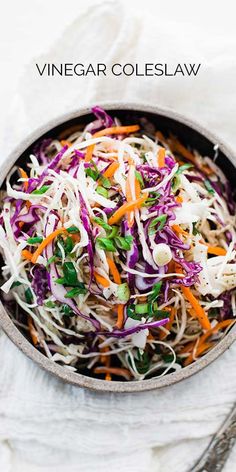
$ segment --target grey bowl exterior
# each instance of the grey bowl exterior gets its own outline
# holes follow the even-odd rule
[[[32,360],[37,363],[40,367],[64,381],[80,387],[85,387],[96,391],[105,392],[115,392],[119,393],[132,392],[140,392],[159,388],[174,384],[182,380],[187,378],[201,370],[212,362],[226,350],[236,340],[236,327],[234,326],[226,336],[208,353],[194,363],[178,371],[162,377],[146,380],[129,382],[117,381],[113,381],[109,382],[72,372],[50,360],[36,349],[23,335],[14,324],[7,312],[2,302],[0,302],[0,325],[5,332],[17,347]],[[231,162],[236,166],[236,157],[232,150],[227,147],[221,140],[201,126],[181,115],[166,109],[138,103],[101,103],[99,105],[108,110],[115,110],[140,111],[155,114],[172,119],[196,131],[206,138],[214,144],[218,144],[220,149]],[[90,107],[65,114],[56,119],[52,120],[44,126],[38,129],[25,139],[5,161],[0,170],[0,184],[2,184],[7,174],[17,160],[26,149],[43,135],[52,129],[72,119],[86,115],[90,113]]]

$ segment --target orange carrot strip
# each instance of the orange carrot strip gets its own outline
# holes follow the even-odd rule
[[[104,374],[108,372],[115,375],[122,376],[126,378],[131,378],[131,374],[127,369],[115,367],[98,367],[94,368],[94,373],[99,374],[99,373]]]
[[[65,231],[66,231],[66,229],[62,227],[63,228],[57,229],[55,230],[42,241],[32,256],[31,262],[35,264],[38,258],[41,254],[45,247],[54,239],[60,234]]]
[[[211,254],[219,256],[225,256],[227,252],[224,248],[218,247],[217,246],[215,247],[208,245],[206,246],[208,247],[207,251],[210,255]]]
[[[67,145],[68,147],[72,146],[72,143],[70,141],[66,140],[61,140],[60,142],[63,147]]]
[[[207,330],[211,329],[211,325],[209,321],[208,317],[204,310],[201,306],[196,298],[192,293],[189,287],[184,287],[186,286],[181,285],[181,288],[184,295],[194,309],[199,322],[203,328]],[[184,273],[183,272],[182,267],[178,264],[176,264],[176,272]]]
[[[235,322],[235,320],[233,319],[228,319],[217,323],[217,325],[216,325],[201,336],[199,339],[198,347],[202,345],[208,338],[210,336],[213,334],[214,334],[221,329],[223,329],[227,327],[231,324],[233,325]]]
[[[181,347],[181,354],[185,353],[189,353],[192,349],[193,351],[194,346],[196,345],[196,341],[191,341],[193,342],[188,343],[183,347]]]
[[[228,319],[220,322],[201,336],[200,337],[198,341],[195,357],[197,357],[201,354],[206,350],[206,346],[212,345],[212,343],[206,343],[206,340],[213,334],[214,334],[221,329],[227,328],[229,326],[234,324],[236,320],[232,319]],[[186,345],[184,349],[181,350],[181,354],[187,352],[194,349],[196,342],[191,342]],[[192,352],[186,359],[185,361],[186,365],[194,361]]]
[[[117,162],[112,162],[109,166],[105,171],[103,175],[103,177],[108,178],[112,177],[116,171],[119,167],[119,163]]]
[[[155,135],[158,139],[160,142],[165,143],[166,141],[166,140],[162,132],[160,131],[156,131]]]
[[[24,189],[27,190],[28,188],[29,183],[28,182],[28,176],[25,170],[21,168],[19,168],[19,173],[20,171],[21,176],[23,179],[27,179],[27,180],[23,182]]]
[[[24,259],[31,261],[32,259],[32,254],[29,250],[23,249],[25,250],[22,250],[21,254]]]
[[[120,329],[123,327],[124,319],[124,305],[122,304],[118,304],[117,307],[117,319],[116,326],[119,330]]]
[[[28,176],[25,170],[21,168],[19,168],[20,173],[22,178],[27,179],[27,181],[24,181],[23,186],[26,192],[28,189],[28,184],[29,186],[28,180]],[[26,207],[29,209],[31,207],[31,203],[30,201],[26,201]],[[18,226],[22,227],[24,224],[24,222],[20,222],[20,225]]]
[[[172,136],[168,141],[170,148],[173,151],[171,152],[176,152],[183,156],[186,159],[191,162],[195,165],[196,163],[196,159],[194,154],[182,144],[174,137]],[[212,170],[206,165],[201,165],[201,169],[207,174],[209,175],[212,174]]]
[[[189,236],[189,233],[181,228],[179,225],[172,225],[172,228],[175,232],[186,235],[187,236]]]
[[[157,166],[161,168],[165,166],[165,152],[166,152],[165,148],[160,148],[158,152],[157,160],[158,164],[159,165]]]
[[[32,318],[28,315],[27,320],[28,325],[31,338],[34,345],[35,346],[39,343],[38,334],[33,323],[33,322]]]
[[[120,284],[121,284],[121,278],[119,272],[115,263],[112,259],[108,258],[107,259],[107,260],[109,267],[111,273],[113,277],[115,283]]]
[[[198,350],[198,354],[194,357],[198,357],[201,353],[202,354],[207,350],[213,346],[213,343],[205,343],[207,344],[202,344],[202,345]],[[184,366],[186,366],[190,364],[194,361],[193,355],[192,353],[185,359],[184,364]]]
[[[204,310],[201,306],[196,298],[192,293],[189,287],[186,287],[182,285],[181,288],[186,299],[187,299],[194,309],[196,313],[198,319],[203,329],[210,329],[211,327],[208,317]]]
[[[176,198],[176,202],[178,203],[182,203],[183,202],[183,198],[181,196],[177,196]]]
[[[140,196],[141,190],[141,188],[140,183],[137,179],[136,177],[135,182],[135,195],[137,200]]]
[[[177,152],[183,156],[188,160],[195,164],[196,163],[196,159],[193,153],[187,149],[184,145],[180,143],[177,139],[173,138],[172,140],[171,138],[171,143],[173,150]]]
[[[93,138],[94,138],[115,134],[126,134],[135,132],[139,130],[141,126],[137,125],[133,125],[129,126],[119,126],[107,128],[94,133]],[[95,145],[89,145],[87,149],[85,158],[85,162],[89,162],[91,160],[93,152]]]
[[[175,318],[176,310],[174,307],[171,307],[170,315],[169,317],[169,321],[165,326],[165,327],[169,332],[173,324]],[[165,331],[160,331],[159,337],[161,340],[166,338],[167,337],[167,333],[163,332]]]
[[[120,220],[123,216],[126,213],[140,207],[145,201],[148,197],[148,194],[144,194],[143,196],[136,200],[129,202],[124,203],[109,219],[107,223],[111,225],[114,224]]]
[[[207,246],[207,252],[210,254],[218,256],[225,256],[227,252],[225,249],[217,246],[211,246],[211,245],[206,243],[202,241],[199,241],[202,243]]]
[[[110,286],[110,281],[95,271],[94,270],[94,274],[96,281],[104,287],[105,287],[105,288]]]

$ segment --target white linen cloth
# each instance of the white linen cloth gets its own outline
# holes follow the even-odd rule
[[[21,353],[1,331],[0,338],[0,470],[6,472],[86,472],[95,471],[118,472],[185,472],[202,451],[227,414],[236,398],[236,365],[235,360],[236,346],[232,346],[220,359],[199,374],[174,386],[160,390],[138,394],[100,394],[65,384],[43,371]],[[173,21],[163,22],[144,10],[135,12],[122,3],[111,1],[92,7],[81,13],[56,42],[49,52],[28,65],[22,78],[8,118],[2,157],[6,156],[6,147],[12,148],[14,143],[41,124],[63,112],[109,100],[138,101],[169,107],[197,120],[217,133],[232,146],[236,146],[234,119],[236,104],[235,85],[236,81],[235,38],[221,31],[212,38],[205,32],[195,31],[186,24],[177,24]],[[35,62],[42,63],[46,62],[123,63],[166,62],[171,65],[180,62],[202,62],[201,69],[197,77],[156,77],[62,78],[40,77],[36,75]],[[225,472],[234,472],[236,465],[236,449],[225,466]]]

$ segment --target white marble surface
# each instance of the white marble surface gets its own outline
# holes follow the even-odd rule
[[[224,3],[201,0],[197,2],[166,0],[129,0],[125,27],[122,31],[120,14],[125,15],[128,0],[121,0],[125,9],[114,8],[114,17],[110,12],[107,26],[121,28],[121,47],[124,60],[133,60],[137,51],[144,61],[154,62],[155,55],[164,62],[176,58],[200,61],[204,64],[204,74],[199,81],[173,82],[158,81],[155,85],[153,80],[116,82],[116,98],[141,99],[174,108],[201,122],[216,132],[236,149],[235,116],[236,103],[235,26],[234,2],[230,0]],[[77,95],[60,83],[61,100],[57,103],[58,89],[47,89],[47,96],[39,99],[44,90],[44,85],[35,76],[30,65],[34,58],[52,51],[45,57],[61,57],[68,61],[77,59],[75,51],[68,58],[68,48],[75,28],[79,39],[79,24],[69,25],[89,6],[99,4],[100,0],[70,0],[66,3],[60,0],[8,0],[2,12],[2,22],[0,32],[1,81],[0,94],[1,111],[0,118],[0,160],[6,158],[7,152],[27,133],[54,113],[64,111],[73,106],[76,96],[80,105],[82,100],[113,99],[114,82],[106,83],[104,88],[100,82],[81,82]],[[208,436],[214,433],[235,400],[236,385],[227,372],[228,365],[234,373],[233,357],[236,351],[235,346],[223,356],[216,365],[209,367],[207,381],[203,373],[199,377],[203,390],[199,386],[196,376],[185,384],[186,390],[180,386],[170,392],[142,396],[143,413],[140,422],[131,407],[131,400],[127,397],[123,404],[109,397],[113,409],[119,406],[116,421],[117,429],[124,442],[123,458],[106,466],[107,455],[100,462],[102,448],[98,440],[94,439],[94,448],[99,455],[93,458],[98,470],[147,472],[150,463],[150,470],[166,472],[185,472],[184,464],[188,464],[188,455],[197,455],[203,449]],[[70,450],[72,472],[90,472],[92,463],[86,453],[88,446],[93,444],[93,437],[83,438],[86,427],[86,416],[94,421],[94,428],[99,436],[104,425],[108,428],[107,441],[107,452],[114,453],[114,443],[117,439],[116,434],[107,421],[104,402],[93,395],[82,396],[74,388],[71,393],[73,402],[82,401],[85,418],[82,411],[77,412],[81,428],[77,430],[76,419],[68,425],[70,434],[75,433],[74,446],[62,447],[48,434],[49,448],[43,443],[39,425],[41,420],[46,435],[48,412],[52,411],[61,427],[60,419],[52,401],[55,391],[60,390],[60,408],[66,402],[65,414],[70,415],[70,386],[60,387],[59,383],[35,369],[5,338],[0,336],[0,350],[5,361],[5,374],[0,375],[0,462],[7,464],[3,472],[68,471],[63,461]],[[47,409],[34,425],[34,414],[29,405],[30,394],[33,396],[32,405]],[[152,20],[142,29],[142,40],[139,44],[138,22],[142,25],[142,17],[151,13]],[[94,61],[97,53],[94,38],[86,44]],[[226,467],[224,472],[233,472],[236,467],[236,452]],[[139,455],[135,456],[135,449],[128,433],[139,440]],[[69,45],[61,53],[59,49],[61,33],[67,27],[62,40]],[[25,393],[19,392],[20,378],[19,371],[25,378]],[[158,407],[157,421],[153,418],[152,408],[156,400]],[[142,428],[147,442],[143,445],[138,428]],[[95,421],[97,405],[100,410],[100,423]],[[125,49],[126,38],[131,45],[131,36],[133,50]],[[117,48],[110,57],[117,58],[121,49]],[[173,391],[179,397],[173,405]],[[12,365],[16,357],[17,372]],[[59,464],[55,459],[56,453],[61,460]],[[144,448],[152,445],[151,453]],[[81,466],[76,466],[77,458],[81,461]],[[45,404],[41,398],[41,390],[45,398]],[[141,12],[137,21],[136,14],[137,10]],[[51,466],[43,462],[44,456]],[[157,43],[157,53],[152,41]],[[76,457],[76,447],[81,452]],[[34,464],[29,461],[34,456]]]

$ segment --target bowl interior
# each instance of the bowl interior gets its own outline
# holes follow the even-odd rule
[[[217,164],[222,170],[230,182],[233,189],[236,178],[236,168],[229,152],[224,147],[220,146],[217,152],[217,156],[213,145],[218,144],[216,139],[203,130],[185,121],[181,121],[172,116],[166,116],[161,112],[127,109],[118,109],[114,108],[109,110],[109,114],[119,119],[122,124],[140,124],[141,128],[145,134],[152,136],[155,130],[161,131],[165,137],[171,134],[175,135],[186,146],[193,150],[197,150],[202,155],[214,159]],[[186,367],[180,372],[166,374],[169,379],[165,380],[163,378],[151,379],[140,382],[132,382],[133,387],[127,387],[131,382],[104,382],[103,380],[92,378],[85,380],[87,376],[67,371],[63,373],[66,369],[50,361],[42,354],[29,344],[29,340],[25,340],[25,347],[22,333],[19,341],[18,329],[12,326],[10,336],[17,345],[28,355],[35,360],[43,367],[65,380],[78,385],[82,385],[101,390],[108,390],[131,391],[145,390],[162,386],[166,384],[175,382],[191,375],[194,371],[193,366]],[[23,151],[17,160],[17,165],[24,166],[28,158],[29,154],[32,153],[36,143],[41,139],[57,137],[66,138],[66,130],[69,128],[74,128],[82,127],[94,119],[91,113],[81,114],[81,115],[63,122],[50,129],[40,136]],[[195,371],[207,364],[215,357],[208,354],[201,359],[194,364],[199,364]],[[6,329],[6,324],[3,319],[2,326]],[[6,184],[3,182],[2,187],[3,190]],[[12,323],[9,316],[8,324]],[[115,384],[119,384],[119,387],[115,388]],[[15,318],[13,312],[11,317]]]

